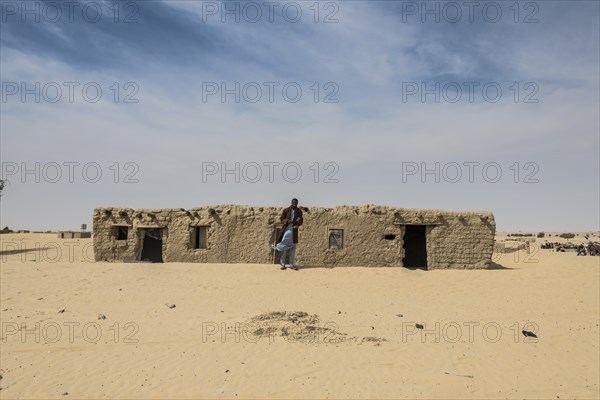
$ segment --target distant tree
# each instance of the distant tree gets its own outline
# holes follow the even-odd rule
[[[538,238],[543,238],[545,235],[545,233],[543,232],[539,232],[537,235]]]
[[[2,192],[7,182],[8,181],[2,180],[0,180],[0,197],[2,194]]]

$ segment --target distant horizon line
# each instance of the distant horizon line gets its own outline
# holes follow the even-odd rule
[[[536,234],[540,233],[549,234],[559,234],[563,233],[584,234],[588,234],[590,233],[600,235],[600,230],[496,230],[496,234],[510,234],[514,233],[527,234]],[[19,231],[29,231],[29,233],[54,233],[71,231],[74,232],[78,232],[82,231],[80,228],[76,229],[41,229],[25,228],[15,229],[7,227],[15,233],[19,233]],[[85,231],[92,231],[93,224],[85,224],[89,227]],[[3,231],[5,227],[1,227],[0,231]]]

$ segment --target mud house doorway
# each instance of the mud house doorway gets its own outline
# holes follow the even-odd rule
[[[155,229],[143,229],[144,235],[142,248],[140,260],[144,261],[148,261],[156,263],[163,263],[162,249],[163,247],[162,230],[157,228]]]
[[[427,270],[427,260],[426,237],[426,225],[405,225],[404,243],[403,246],[405,255],[402,261],[404,267],[414,269],[422,269]]]

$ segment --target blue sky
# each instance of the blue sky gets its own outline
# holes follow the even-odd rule
[[[600,14],[598,1],[548,1],[526,2],[479,1],[470,22],[467,8],[457,1],[463,17],[456,19],[448,2],[354,1],[318,2],[319,16],[315,23],[315,1],[279,2],[270,21],[265,2],[138,1],[120,2],[80,1],[71,21],[62,2],[1,2],[1,138],[2,176],[10,181],[1,198],[2,226],[29,229],[77,229],[80,223],[90,223],[94,206],[155,207],[185,207],[224,203],[286,206],[293,196],[309,207],[364,203],[458,210],[481,209],[493,211],[500,230],[562,230],[585,231],[599,229],[599,82]],[[237,104],[233,95],[205,94],[212,83],[232,89],[236,83],[249,89]],[[231,175],[203,175],[209,162],[232,169],[240,164],[240,183]],[[82,178],[81,166],[92,163],[100,167],[103,177],[94,183]],[[303,176],[296,182],[282,177],[280,168],[288,162],[300,167]],[[91,82],[103,91],[97,103],[84,99],[80,89]],[[285,99],[280,89],[285,85],[302,88],[302,95],[295,104]],[[436,103],[435,95],[407,94],[408,88],[437,88],[440,99]],[[38,82],[41,101],[31,93],[22,100],[21,85],[34,90]],[[263,176],[256,182],[242,179],[260,165]],[[66,163],[78,162],[72,183],[68,181]],[[34,173],[21,177],[22,168],[33,169],[40,162],[39,183]],[[273,183],[268,181],[266,163],[277,163]],[[439,183],[434,174],[420,175],[422,167],[433,169],[440,165]],[[69,103],[66,82],[76,82],[73,101]],[[268,101],[267,82],[275,84],[273,102]],[[251,101],[257,84],[264,94],[256,103]],[[52,183],[56,163],[61,166],[62,178]],[[439,22],[422,11],[440,9]],[[58,84],[63,94],[55,103],[52,90]],[[468,180],[468,163],[474,163],[473,183]],[[452,183],[457,165],[461,167],[462,178]],[[238,10],[239,23],[233,14],[221,14],[224,9]],[[255,8],[261,9],[262,17],[252,23]],[[491,87],[491,97],[483,98],[482,87]],[[474,85],[473,102],[468,100],[468,85]],[[297,22],[290,21],[298,8],[303,13]],[[137,183],[122,182],[129,171]],[[333,171],[338,183],[323,181]],[[463,97],[452,103],[458,86]],[[502,96],[494,98],[495,87],[502,89]],[[128,93],[137,103],[123,102]],[[484,164],[494,174],[482,175]],[[57,6],[63,16],[54,22]],[[323,102],[326,94],[338,102]],[[103,12],[95,23],[93,11]],[[326,15],[338,22],[324,23]],[[115,103],[115,82],[120,90]],[[416,164],[420,172],[408,174]],[[503,175],[494,181],[498,167]]]

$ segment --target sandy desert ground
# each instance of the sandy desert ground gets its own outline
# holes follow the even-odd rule
[[[157,264],[93,263],[91,239],[57,239],[55,234],[1,234],[2,250],[0,273],[0,320],[2,327],[0,361],[0,398],[259,398],[567,398],[590,399],[599,397],[600,358],[599,327],[600,257],[578,257],[573,253],[557,253],[547,249],[495,254],[492,270],[446,270],[426,271],[397,268],[316,268],[280,271],[275,265],[237,264]],[[522,336],[523,328],[537,333],[538,339]]]

